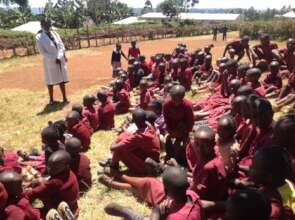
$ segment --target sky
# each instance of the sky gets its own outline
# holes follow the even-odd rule
[[[194,8],[248,8],[252,6],[253,6],[258,9],[275,8],[281,9],[284,5],[292,5],[295,9],[295,0],[199,0],[199,4]],[[144,5],[145,0],[119,0],[122,2],[126,3],[131,7],[138,8],[142,8]],[[29,0],[31,7],[43,7],[47,1],[48,0]],[[151,3],[152,1],[154,7],[163,0],[151,0]],[[53,0],[54,3],[57,0]]]

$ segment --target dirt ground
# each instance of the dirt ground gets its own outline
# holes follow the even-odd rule
[[[69,94],[72,94],[78,90],[88,88],[94,85],[105,85],[111,78],[110,58],[114,45],[109,46],[72,51],[68,53],[69,58],[68,69],[70,82],[67,87]],[[0,89],[23,89],[33,91],[44,91],[46,88],[44,84],[44,77],[42,59],[40,55],[27,58],[16,58],[20,61],[15,63],[15,64],[1,71],[0,78]],[[200,48],[212,43],[211,40],[211,36],[202,36],[200,37],[194,37],[148,41],[138,43],[142,53],[148,58],[156,52],[171,52],[175,48],[176,44],[181,42],[185,43],[190,51]],[[218,41],[213,43],[215,46],[212,51],[215,57],[221,57],[225,43],[226,42]],[[229,41],[237,37],[237,33],[230,33],[228,41]],[[126,54],[129,44],[123,44],[123,49]],[[123,61],[125,66],[127,61]]]

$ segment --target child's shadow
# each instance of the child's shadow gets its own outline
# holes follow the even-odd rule
[[[67,106],[68,103],[60,102],[55,102],[52,104],[47,104],[42,111],[37,113],[37,116],[45,115],[50,113],[55,112],[62,110],[65,106]]]

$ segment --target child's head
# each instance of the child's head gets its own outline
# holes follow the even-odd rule
[[[206,55],[205,58],[204,63],[205,61],[205,65],[211,65],[212,63],[212,56],[210,55]]]
[[[188,189],[189,185],[187,178],[187,174],[185,170],[183,168],[179,167],[167,167],[164,171],[162,179],[163,179],[163,182],[166,195],[170,197],[175,200],[178,200],[186,197],[186,190]]]
[[[187,66],[187,59],[186,58],[182,58],[179,60],[180,66],[181,69],[185,69]]]
[[[52,126],[54,127],[58,134],[59,138],[63,143],[64,139],[64,134],[66,130],[66,122],[63,120],[60,120],[53,122]]]
[[[170,61],[172,57],[172,55],[170,54],[165,54],[164,57],[166,61]]]
[[[72,157],[79,154],[81,150],[82,144],[80,140],[77,138],[73,137],[69,139],[68,139],[65,144],[66,150]]]
[[[164,84],[167,84],[172,82],[172,77],[170,75],[166,75],[164,78]]]
[[[60,138],[58,133],[56,129],[52,125],[47,127],[42,130],[41,135],[42,143],[49,146],[52,145],[56,145],[58,142]]]
[[[157,115],[152,111],[146,111],[146,121],[150,123],[150,124],[154,126],[154,124],[157,119]]]
[[[249,69],[246,73],[246,82],[253,84],[256,84],[258,82],[261,75],[261,70],[257,68],[253,68]]]
[[[179,66],[179,59],[175,58],[177,59],[173,59],[172,63],[172,67],[173,69],[177,69]]]
[[[247,97],[245,96],[237,96],[233,99],[232,104],[232,108],[231,112],[233,116],[242,115],[242,111],[243,105],[245,105],[247,101]]]
[[[255,153],[253,158],[252,165],[250,168],[250,172],[249,174],[251,179],[255,184],[263,186],[275,190],[281,186],[285,183],[285,179],[290,175],[292,169],[291,160],[288,153],[281,147],[266,147],[259,150]]]
[[[238,79],[234,79],[230,81],[229,86],[229,90],[230,94],[236,94],[238,90],[239,89],[241,84],[239,80]]]
[[[279,146],[281,146],[285,148],[290,152],[292,152],[293,155],[295,151],[295,115],[293,114],[289,114],[280,118],[276,123],[274,131],[274,142]]]
[[[231,195],[227,201],[226,206],[226,219],[229,220],[268,220],[270,216],[271,212],[271,205],[269,200],[261,193],[256,190],[252,189],[246,189],[244,190],[238,191]]]
[[[244,47],[248,47],[249,46],[249,42],[250,40],[249,36],[246,35],[242,37],[241,42]]]
[[[159,69],[161,73],[164,73],[166,69],[166,67],[165,63],[160,63],[159,65]]]
[[[93,104],[94,106],[96,100],[95,96],[91,95],[87,95],[83,97],[83,105],[86,107],[93,107]]]
[[[82,105],[78,104],[73,104],[72,107],[72,111],[76,111],[77,112],[81,115],[82,115],[83,107]]]
[[[218,69],[220,73],[223,73],[226,69],[226,64],[225,63],[222,63],[219,65],[219,69]]]
[[[231,48],[230,50],[229,48],[229,54],[231,59],[234,59],[236,53],[235,49]]]
[[[193,129],[191,139],[191,143],[193,147],[196,154],[200,155],[201,158],[206,159],[210,159],[214,157],[214,147],[216,143],[215,142],[215,133],[212,128],[211,128],[208,126],[200,126],[196,127],[196,125]]]
[[[121,91],[119,90],[123,89],[124,85],[124,82],[121,80],[116,80],[114,84],[114,90],[117,91]]]
[[[230,116],[226,115],[227,116],[222,116],[222,117],[218,119],[218,123],[217,132],[219,140],[219,141],[224,142],[230,141],[233,140],[234,136],[236,132],[236,127],[234,118]]]
[[[139,109],[134,110],[132,114],[132,121],[136,124],[137,128],[145,128],[146,126],[146,117],[147,119],[146,113],[143,109],[137,108]]]
[[[294,51],[295,49],[295,39],[291,38],[289,38],[286,43],[286,46],[289,51]]]
[[[146,92],[148,88],[148,83],[146,79],[141,79],[139,85],[139,89],[141,93]]]
[[[260,39],[261,44],[264,45],[269,45],[271,40],[270,36],[267,34],[263,34]]]
[[[280,63],[277,61],[272,61],[269,66],[270,71],[272,75],[278,75],[278,74],[280,70]]]
[[[55,176],[64,172],[66,172],[70,170],[70,165],[71,157],[69,153],[67,151],[63,150],[58,150],[51,154],[51,155],[48,160],[47,169],[48,172],[50,176]]]
[[[237,66],[237,62],[238,61],[234,60],[231,59],[226,62],[227,69],[230,75],[235,75],[237,74],[237,70],[238,64]]]
[[[172,102],[175,106],[179,106],[182,102],[185,96],[185,88],[183,86],[179,85],[177,85],[173,86],[170,90],[170,94]]]
[[[77,124],[78,124],[80,120],[80,116],[78,112],[74,111],[72,111],[68,113],[66,117],[66,125],[68,129],[74,128],[73,127]]]
[[[163,114],[162,113],[163,106],[161,101],[157,100],[153,100],[148,104],[148,108],[151,112],[152,111],[157,115]]]
[[[135,48],[137,43],[136,40],[137,39],[132,39],[131,43],[131,47],[134,48]]]
[[[249,95],[253,94],[253,90],[251,86],[247,85],[243,85],[238,89],[237,94],[239,96],[244,96],[248,97]]]
[[[9,198],[13,201],[17,200],[15,199],[20,199],[21,196],[23,191],[22,186],[22,177],[17,173],[13,171],[5,171],[1,173],[0,174],[0,181],[3,185],[8,195],[8,199]]]
[[[97,92],[97,97],[98,101],[102,103],[102,104],[106,103],[108,96],[107,91],[103,90],[101,90]]]
[[[272,124],[273,120],[273,112],[271,104],[267,99],[263,98],[256,98],[252,103],[251,107],[251,111],[252,119],[255,125],[261,129],[264,130],[268,128]]]
[[[239,64],[237,71],[239,80],[240,79],[241,79],[245,78],[246,74],[246,73],[250,68],[249,64],[241,64],[240,66]]]
[[[146,58],[144,55],[140,55],[139,57],[139,61],[142,63],[145,62]]]
[[[123,48],[122,47],[120,43],[116,43],[116,50],[119,51]]]

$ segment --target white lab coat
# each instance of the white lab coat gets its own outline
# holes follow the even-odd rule
[[[68,82],[67,69],[65,55],[65,48],[63,43],[60,37],[57,32],[53,31],[51,31],[52,35],[54,38],[57,44],[57,49],[56,47],[45,32],[42,31],[36,35],[36,41],[39,52],[43,55],[43,59],[45,72],[45,83],[48,85],[55,85],[65,82],[63,83]],[[56,59],[62,60],[61,61],[61,65],[60,65],[56,63]]]

